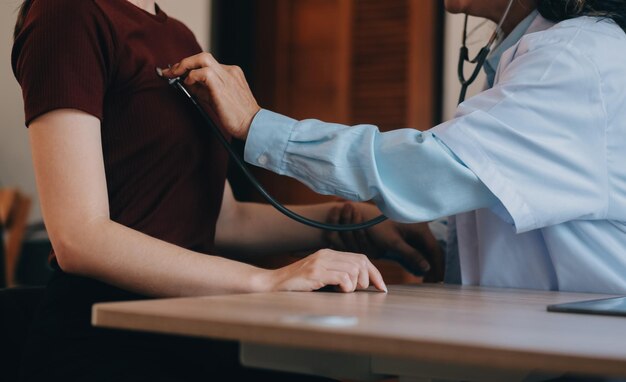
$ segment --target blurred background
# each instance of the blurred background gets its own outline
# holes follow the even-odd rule
[[[212,52],[222,63],[241,65],[261,106],[299,119],[310,118],[349,124],[370,123],[384,130],[409,127],[424,130],[453,117],[459,90],[456,71],[458,51],[461,39],[463,16],[445,14],[442,0],[159,0],[158,4],[167,13],[188,25],[204,49]],[[20,89],[11,71],[10,60],[13,27],[20,0],[0,0],[0,116],[0,220],[5,228],[0,234],[0,283],[35,285],[45,283],[48,273],[46,258],[50,248],[43,225],[37,197]],[[329,199],[315,194],[296,182],[255,168],[256,175],[282,203],[305,203],[325,201]],[[261,200],[233,168],[228,176],[239,200]],[[470,29],[480,26],[468,41],[475,52],[494,27],[471,19]],[[480,79],[472,92],[480,91]],[[238,149],[242,151],[243,143],[237,142]]]

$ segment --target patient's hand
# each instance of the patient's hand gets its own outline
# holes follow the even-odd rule
[[[245,139],[253,119],[260,109],[249,87],[242,70],[236,66],[221,65],[210,53],[201,53],[182,60],[168,69],[162,71],[163,76],[170,78],[179,77],[185,75],[184,83],[189,91],[197,98],[211,116],[215,122],[233,136],[240,139]]]
[[[388,251],[392,251],[401,256],[404,264],[410,267],[412,272],[417,270],[425,272],[425,281],[436,282],[443,280],[443,263],[444,255],[437,241],[430,231],[427,223],[402,224],[390,221],[386,221],[365,231],[341,232],[327,232],[326,237],[331,247],[338,250],[363,253],[372,258],[380,258]],[[335,224],[357,224],[371,219],[381,214],[375,206],[364,203],[346,203],[341,207],[336,207],[329,213],[328,222]]]
[[[347,293],[365,289],[372,285],[381,291],[387,292],[387,288],[380,272],[370,261],[367,257],[361,254],[339,252],[329,249],[323,249],[296,262],[281,268],[269,271],[265,274],[269,277],[264,284],[270,286],[266,289],[272,291],[315,291],[327,286],[336,286],[338,290]]]

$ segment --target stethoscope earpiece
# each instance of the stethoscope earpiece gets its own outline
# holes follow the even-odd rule
[[[461,104],[465,100],[467,91],[470,85],[474,83],[481,71],[494,43],[496,42],[501,32],[503,25],[511,10],[515,0],[510,0],[503,15],[487,43],[472,60],[470,59],[469,50],[467,46],[467,29],[469,16],[466,14],[465,16],[462,41],[462,45],[460,49],[458,66],[457,71],[459,81],[461,84],[461,89],[458,103]],[[468,79],[465,75],[465,63],[474,64],[475,66]]]

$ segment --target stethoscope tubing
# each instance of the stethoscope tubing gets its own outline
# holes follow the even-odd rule
[[[292,211],[273,198],[265,189],[251,172],[246,164],[238,153],[234,151],[231,145],[220,129],[214,122],[205,110],[197,101],[194,96],[190,94],[181,82],[180,78],[169,79],[168,83],[176,88],[190,100],[207,125],[209,125],[215,136],[227,151],[231,158],[242,172],[255,189],[259,192],[264,199],[277,210],[289,218],[302,224],[315,228],[328,231],[334,231],[341,232],[361,230],[370,228],[386,220],[387,216],[381,215],[371,220],[357,224],[334,224],[324,223],[307,218]]]
[[[487,43],[478,53],[473,60],[469,58],[469,50],[467,46],[467,36],[468,14],[465,15],[462,40],[462,46],[459,53],[459,60],[457,70],[458,77],[461,87],[458,103],[459,104],[465,101],[467,91],[470,85],[474,83],[481,71],[489,54],[501,31],[503,25],[511,10],[515,0],[510,0],[504,13]],[[475,64],[474,69],[469,77],[465,77],[465,63]]]

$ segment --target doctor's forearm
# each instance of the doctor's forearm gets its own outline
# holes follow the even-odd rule
[[[246,160],[251,163],[300,180],[318,193],[337,195],[350,200],[374,200],[382,211],[394,220],[405,222],[427,221],[440,217],[495,205],[498,201],[480,180],[465,166],[432,134],[411,129],[403,129],[381,134],[373,125],[348,126],[312,120],[298,121],[264,110],[255,117],[246,145]]]

